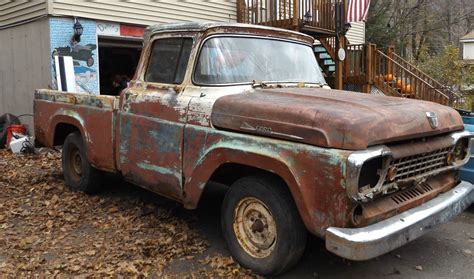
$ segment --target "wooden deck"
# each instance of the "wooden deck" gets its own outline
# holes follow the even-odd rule
[[[336,28],[335,16],[337,7],[344,7],[346,0],[237,0],[238,10],[238,21],[244,23],[270,26],[300,31],[308,34],[312,34],[316,37],[321,36],[334,36]]]

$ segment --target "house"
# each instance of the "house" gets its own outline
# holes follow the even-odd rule
[[[461,38],[460,39],[461,48],[462,56],[462,62],[467,64],[466,66],[474,67],[474,30],[473,30]],[[465,83],[461,85],[461,90],[465,92],[469,92],[474,93],[474,84],[466,83]],[[474,103],[471,108],[474,109]]]
[[[71,56],[73,83],[67,90],[96,94],[118,94],[117,85],[131,78],[141,50],[144,27],[151,24],[181,21],[206,21],[237,22],[266,25],[299,31],[315,37],[315,55],[331,86],[335,88],[377,94],[423,99],[451,105],[457,102],[458,96],[404,60],[392,50],[384,51],[365,41],[365,22],[353,22],[347,32],[337,33],[341,26],[346,26],[342,19],[347,7],[347,0],[278,0],[174,1],[137,1],[34,0],[0,2],[0,88],[0,115],[7,112],[15,114],[31,114],[34,88],[58,88],[59,65],[59,57]],[[345,60],[338,57],[339,49],[345,50]],[[32,118],[24,119],[31,129]]]
[[[460,37],[460,42],[462,46],[462,59],[469,62],[470,63],[474,64],[474,30],[472,30],[472,31],[461,38]]]
[[[55,56],[73,56],[73,68],[76,83],[70,91],[80,91],[95,94],[116,94],[114,86],[115,79],[131,78],[141,50],[144,27],[152,24],[182,21],[206,21],[235,22],[237,18],[236,1],[103,1],[65,0],[35,0],[31,1],[0,1],[0,115],[8,112],[16,115],[33,113],[33,93],[36,88],[57,88]],[[32,129],[32,117],[21,118]]]

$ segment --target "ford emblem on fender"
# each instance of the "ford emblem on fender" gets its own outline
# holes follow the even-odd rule
[[[426,112],[426,115],[430,124],[430,126],[434,129],[436,129],[438,126],[438,119],[435,113],[433,112]]]

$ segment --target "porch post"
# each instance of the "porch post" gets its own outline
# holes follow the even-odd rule
[[[293,3],[293,22],[292,20],[294,30],[299,30],[299,8],[300,10],[299,0],[294,0]]]
[[[339,60],[338,56],[337,58],[337,53],[340,48],[346,49],[345,48],[345,44],[346,44],[345,40],[345,36],[336,37],[336,62],[336,70],[335,85],[335,89],[340,89],[342,90],[344,88],[343,83],[343,81],[344,61]]]
[[[341,61],[338,56],[338,50],[342,48],[342,49],[346,50],[345,26],[345,13],[346,5],[345,0],[340,1],[335,1],[335,22],[336,44],[335,48],[336,60],[335,58],[336,65],[335,88],[338,89],[343,89],[344,87],[343,83],[344,67],[344,61]]]

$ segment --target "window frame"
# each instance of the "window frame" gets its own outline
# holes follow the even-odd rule
[[[145,64],[143,68],[144,68],[143,73],[141,77],[142,81],[148,84],[163,84],[175,86],[178,85],[182,85],[186,80],[188,72],[188,68],[190,64],[193,50],[195,42],[195,37],[191,35],[188,34],[180,36],[173,35],[167,36],[162,36],[156,37],[150,40],[149,47],[147,53],[148,59]],[[150,65],[155,43],[161,40],[167,40],[170,39],[178,39],[182,40],[181,48],[179,58],[177,64],[178,66],[183,50],[183,44],[186,39],[190,39],[191,41],[190,53],[185,67],[185,72],[182,81],[178,83],[170,83],[154,81],[147,81],[146,78]],[[174,78],[176,78],[178,67],[175,68]]]
[[[200,83],[195,81],[195,76],[197,65],[200,59],[201,54],[204,44],[209,40],[218,37],[249,38],[253,38],[265,40],[271,40],[280,41],[298,44],[310,47],[312,50],[312,45],[308,43],[302,41],[282,38],[276,37],[268,37],[255,35],[239,34],[216,34],[207,37],[202,40],[199,46],[199,48],[195,57],[191,75],[191,80],[192,84],[196,86],[207,87],[217,87],[234,86],[251,85],[253,82],[230,83],[210,84]]]

